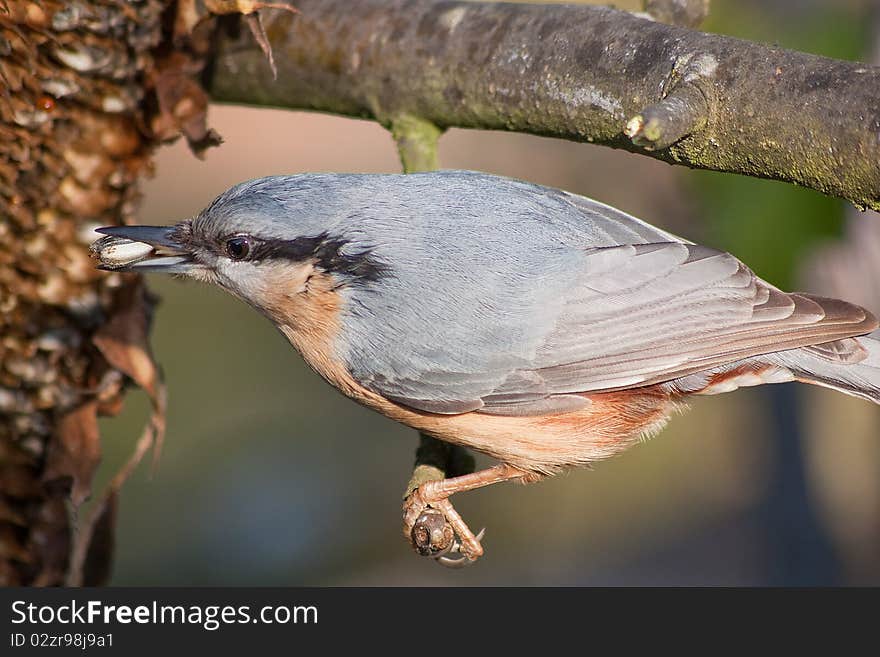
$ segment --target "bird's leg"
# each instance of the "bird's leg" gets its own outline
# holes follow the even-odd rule
[[[416,452],[416,459],[413,471],[404,495],[404,509],[405,515],[404,534],[414,548],[420,555],[438,558],[456,549],[455,540],[455,532],[443,513],[436,509],[423,509],[414,522],[406,522],[406,510],[411,508],[410,500],[414,492],[424,483],[473,472],[475,463],[472,456],[463,448],[436,439],[424,433],[420,433],[420,442]]]
[[[480,541],[483,531],[476,537],[454,508],[448,498],[454,494],[513,479],[532,479],[530,474],[506,464],[500,464],[484,470],[446,478],[456,448],[422,434],[416,465],[404,502],[404,533],[419,554],[436,558],[441,564],[455,567],[470,564],[482,555],[483,551]],[[457,560],[445,555],[459,551],[463,556]]]
[[[413,491],[404,504],[404,530],[418,551],[423,554],[432,554],[435,544],[447,543],[446,548],[434,555],[443,565],[460,566],[474,561],[484,554],[480,541],[483,532],[475,536],[448,499],[451,495],[500,482],[528,477],[528,473],[506,464],[500,464],[489,468],[462,476],[425,482]],[[451,528],[451,534],[445,527],[438,527],[437,511]],[[464,556],[460,559],[451,559],[445,556],[450,552],[459,552]],[[438,537],[437,528],[442,532]]]

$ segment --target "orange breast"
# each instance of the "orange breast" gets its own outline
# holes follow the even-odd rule
[[[659,430],[675,408],[675,401],[668,387],[657,385],[634,390],[589,395],[590,404],[575,412],[550,416],[512,417],[473,412],[456,415],[441,415],[417,411],[392,402],[359,384],[335,355],[333,347],[339,328],[339,310],[342,302],[331,278],[322,272],[311,271],[294,281],[279,278],[278,285],[272,287],[277,301],[264,309],[310,366],[326,380],[350,398],[392,419],[442,440],[471,448],[527,471],[549,474],[570,466],[582,465],[612,456],[640,439]]]

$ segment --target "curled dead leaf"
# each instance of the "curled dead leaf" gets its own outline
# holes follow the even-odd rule
[[[275,64],[273,51],[261,19],[261,15],[257,12],[253,12],[244,16],[245,21],[267,60],[273,75],[273,79],[277,79],[277,68]]]
[[[46,469],[42,478],[45,485],[59,484],[70,487],[70,498],[75,510],[90,496],[93,477],[101,459],[100,436],[97,421],[97,401],[90,401],[63,415],[57,425],[57,436],[50,444]]]
[[[158,377],[158,371],[151,354],[148,341],[150,318],[149,312],[154,300],[150,298],[142,281],[138,280],[132,284],[121,287],[116,294],[112,317],[93,335],[93,342],[112,366],[128,376],[152,397],[156,396]]]
[[[113,478],[85,520],[80,523],[71,552],[70,562],[66,578],[66,586],[96,585],[109,577],[109,570],[98,570],[98,564],[103,563],[100,554],[112,554],[112,539],[119,491],[147,452],[152,448],[156,454],[165,432],[166,399],[164,386],[160,384],[157,391],[159,395],[153,399],[154,407],[149,421],[138,440],[130,457]]]
[[[216,15],[231,14],[239,14],[243,15],[245,22],[265,56],[272,71],[273,78],[277,78],[277,69],[275,64],[273,51],[264,27],[259,9],[276,9],[288,11],[292,13],[299,13],[293,2],[284,0],[269,1],[255,0],[206,0],[205,4],[209,12]]]
[[[183,38],[191,35],[196,26],[205,18],[209,15],[203,3],[199,0],[178,0],[174,26],[174,35],[175,41],[179,41]]]
[[[114,476],[86,517],[79,524],[72,548],[66,583],[70,586],[96,584],[106,579],[109,574],[105,567],[108,561],[105,557],[111,552],[114,519],[120,489],[151,447],[156,459],[160,453],[165,431],[166,397],[159,370],[152,356],[148,341],[150,314],[154,301],[148,293],[142,281],[138,279],[131,284],[122,287],[117,291],[111,319],[93,335],[93,342],[110,365],[127,376],[148,393],[152,406],[151,415],[129,458]]]
[[[208,97],[198,82],[191,77],[194,73],[191,60],[185,55],[180,53],[173,53],[158,64],[152,82],[156,95],[158,110],[151,122],[151,129],[157,138],[164,141],[174,140],[182,132],[196,156],[201,157],[207,148],[218,145],[223,142],[218,133],[207,126],[207,117]]]

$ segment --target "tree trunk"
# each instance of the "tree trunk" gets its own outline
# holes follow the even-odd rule
[[[0,9],[0,309],[0,585],[99,584],[109,573],[117,490],[129,470],[162,433],[162,389],[146,343],[152,301],[138,277],[98,272],[87,250],[97,226],[131,221],[140,177],[149,172],[152,147],[184,131],[197,148],[210,144],[215,136],[204,128],[205,97],[189,76],[198,71],[199,32],[174,20],[176,10],[194,9],[194,2],[104,0],[67,2],[1,0]],[[154,413],[130,461],[87,515],[74,524],[78,507],[90,496],[92,479],[101,455],[97,416],[118,412],[126,384],[132,381],[145,388],[154,400]]]

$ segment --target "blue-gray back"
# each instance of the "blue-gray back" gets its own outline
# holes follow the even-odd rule
[[[572,394],[639,386],[672,379],[759,354],[857,335],[860,309],[841,302],[827,313],[821,302],[803,295],[788,295],[762,281],[732,255],[690,243],[614,209],[579,196],[515,180],[471,172],[447,171],[412,175],[315,174],[261,179],[237,186],[219,198],[206,212],[225,230],[259,230],[287,239],[328,234],[352,257],[367,255],[382,268],[378,279],[341,287],[344,300],[336,351],[356,379],[366,387],[414,408],[445,414],[475,410],[514,414],[563,410],[584,401]]]

